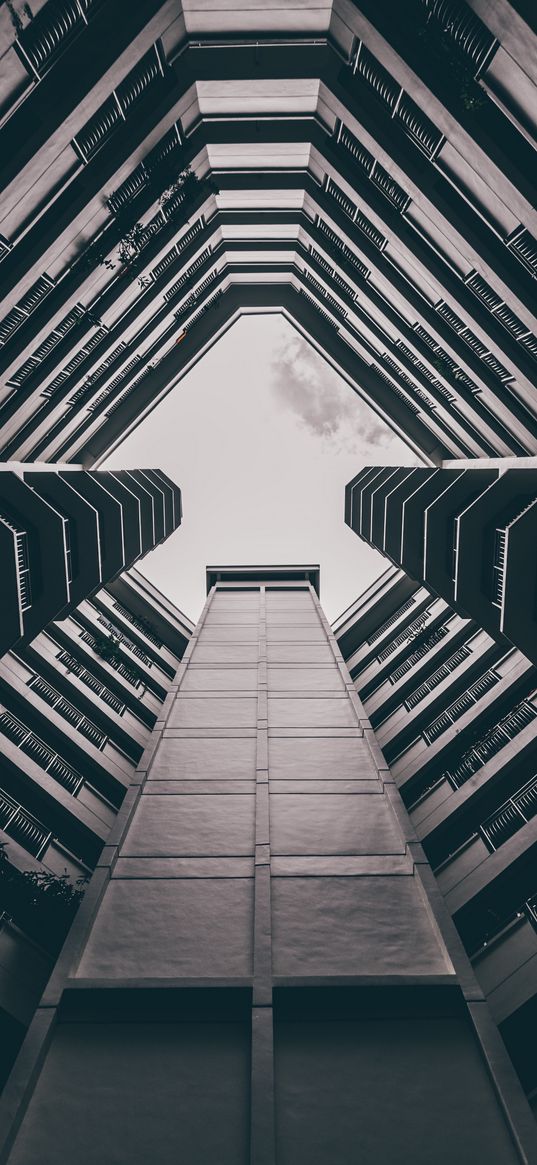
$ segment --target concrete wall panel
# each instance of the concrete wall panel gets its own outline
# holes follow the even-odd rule
[[[251,879],[219,879],[186,878],[151,880],[140,878],[136,880],[116,879],[109,885],[79,967],[79,975],[86,978],[161,978],[196,977],[205,978],[247,976],[251,973],[252,949],[253,883]]]
[[[275,974],[279,976],[302,975],[336,976],[341,975],[429,975],[449,973],[450,965],[445,952],[436,936],[426,907],[414,877],[388,875],[357,878],[274,878],[272,889],[273,915],[273,954]]]
[[[501,1117],[491,1083],[470,1032],[462,1020],[425,1018],[335,1022],[331,1021],[277,1022],[275,1038],[276,1117],[278,1165],[295,1165],[303,1161],[311,1165],[393,1165],[397,1162],[415,1165],[472,1165],[486,1161],[488,1165],[514,1165],[518,1158]]]
[[[14,1165],[56,1165],[60,1161],[76,1161],[78,1165],[147,1165],[151,1162],[167,1165],[248,1165],[249,1032],[247,1026],[233,1023],[104,1023],[97,1024],[73,1023],[59,1027],[26,1120],[10,1157]]]
[[[142,798],[121,852],[122,856],[229,855],[253,854],[255,797],[251,795],[194,795],[146,796]]]
[[[170,780],[219,779],[228,778],[241,779],[252,778],[255,774],[255,739],[246,737],[234,738],[218,738],[206,739],[200,736],[180,739],[166,737],[161,742],[155,761],[149,775],[150,780]]]

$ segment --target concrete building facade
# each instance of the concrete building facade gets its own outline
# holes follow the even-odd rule
[[[0,531],[2,624],[0,634],[0,656],[19,641],[30,642],[52,619],[63,618],[88,597],[140,559],[179,527],[181,520],[181,491],[169,478],[158,470],[104,471],[88,472],[79,467],[35,463],[16,465],[9,463],[0,469]]]
[[[224,9],[145,0],[131,13],[122,0],[101,4],[40,3],[31,20],[19,0],[1,13],[3,45],[3,118],[0,135],[4,165],[0,251],[5,304],[0,317],[2,459],[76,460],[93,467],[242,312],[281,311],[319,348],[363,397],[432,465],[447,457],[530,455],[536,453],[534,279],[537,269],[537,225],[532,196],[535,70],[528,5],[501,0],[380,2],[338,0],[317,9],[299,2],[285,12],[273,3]]]
[[[532,1160],[532,1118],[410,823],[316,596],[313,573],[261,568],[259,575],[221,569],[185,655],[61,957],[30,1028],[21,1057],[23,1068],[9,1080],[3,1103],[12,1120],[1,1158],[15,1165],[50,1165],[67,1151],[82,1163],[118,1156],[133,1162],[245,1163],[350,1162],[359,1154],[367,1162],[482,1160],[505,1163]]]
[[[517,645],[535,664],[537,660],[537,556],[531,551],[537,544],[537,460],[533,458],[480,459],[469,462],[453,461],[438,469],[379,467],[366,467],[346,486],[345,519],[351,529],[407,573],[441,597],[463,616],[469,616],[501,643]]]
[[[499,643],[474,620],[464,616],[396,567],[390,567],[334,625],[333,630],[384,757],[436,877],[437,886],[454,921],[521,1080],[534,1108],[537,1102],[537,1068],[534,1052],[537,1029],[537,927],[535,863],[537,807],[537,672],[530,659],[508,643]]]
[[[134,572],[68,596],[3,659],[0,671],[3,825],[14,867],[31,872],[96,871],[6,1088],[1,1161],[32,1165],[75,1155],[82,1161],[114,1159],[269,1164],[364,1161],[536,1161],[527,1107],[494,1023],[498,1023],[526,1093],[537,1086],[530,1034],[535,1031],[534,847],[535,619],[530,587],[518,607],[507,596],[517,569],[490,561],[498,603],[455,548],[447,520],[425,571],[416,570],[425,542],[405,540],[403,565],[361,597],[330,633],[318,604],[316,568],[210,571],[210,599],[183,664],[176,670],[193,627]],[[483,471],[491,491],[507,489],[513,460],[537,456],[535,277],[537,273],[534,14],[528,0],[373,0],[229,6],[155,0],[12,0],[0,7],[0,289],[0,461],[22,465],[22,476],[59,483],[83,465],[88,482],[104,459],[243,313],[281,312],[418,455],[422,467],[393,473],[401,502],[417,481],[424,497],[447,473],[462,486]],[[20,1041],[57,951],[43,961],[34,944],[7,978],[2,1024]],[[29,936],[8,916],[1,933],[17,952]],[[25,969],[41,959],[42,973],[22,992]],[[426,573],[440,563],[446,588]],[[375,501],[391,493],[385,471]]]
[[[0,1080],[3,1085],[66,934],[80,896],[106,842],[173,679],[193,626],[136,571],[130,571],[84,602],[65,619],[50,624],[28,644],[19,645],[0,660],[0,844],[3,856],[0,883]]]

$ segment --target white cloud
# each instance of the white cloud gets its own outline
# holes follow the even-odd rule
[[[271,367],[271,388],[280,404],[291,412],[302,426],[332,449],[360,453],[364,446],[378,445],[385,448],[395,439],[392,431],[319,355],[305,339],[295,334],[284,340],[273,356]]]

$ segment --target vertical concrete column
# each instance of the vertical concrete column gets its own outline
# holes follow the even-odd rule
[[[254,966],[252,1010],[252,1085],[251,1124],[251,1165],[275,1165],[274,1126],[273,1023],[272,998],[272,941],[271,908],[268,743],[266,610],[266,589],[261,586],[259,610],[258,647],[258,685],[256,769],[255,846]]]

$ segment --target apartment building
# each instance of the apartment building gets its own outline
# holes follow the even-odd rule
[[[179,488],[159,470],[105,471],[88,472],[76,467],[34,463],[30,465],[8,463],[0,468],[0,531],[2,622],[0,634],[0,656],[19,641],[30,642],[52,619],[63,618],[77,607],[79,603],[136,562],[177,529],[181,521],[181,494]]]
[[[445,463],[439,469],[379,467],[366,467],[346,486],[345,521],[357,535],[449,603],[460,615],[469,615],[498,642],[517,645],[533,662],[537,662],[537,556],[530,551],[537,545],[537,462],[535,458],[478,459]]]
[[[419,838],[521,1080],[533,1104],[537,1098],[537,1072],[533,1053],[537,1019],[537,877],[537,671],[532,661],[508,643],[498,643],[472,619],[465,618],[419,583],[411,581],[400,569],[391,566],[332,627],[359,696]]]
[[[79,595],[77,605],[4,656],[0,673],[7,839],[16,869],[96,872],[3,1097],[1,1165],[51,1165],[74,1150],[80,1165],[123,1155],[132,1161],[273,1165],[347,1165],[359,1153],[369,1165],[487,1160],[502,1165],[537,1161],[529,1112],[490,1015],[490,1007],[528,1097],[533,1091],[535,925],[531,832],[535,690],[531,586],[518,606],[508,599],[516,537],[532,511],[498,516],[480,609],[471,604],[483,582],[465,574],[449,522],[436,544],[447,591],[405,561],[366,592],[333,628],[351,680],[318,603],[315,568],[211,569],[209,602],[197,631],[134,572]],[[537,456],[535,277],[537,273],[534,16],[529,0],[333,0],[328,4],[215,6],[156,0],[12,0],[0,6],[0,186],[0,461],[94,470],[244,313],[281,312],[416,454],[422,465],[393,479],[403,498],[412,471],[426,492],[437,472],[460,475],[485,458],[491,488],[516,461]],[[15,1047],[48,978],[51,952],[13,965],[42,967],[23,999],[23,970],[8,979],[4,1022]],[[3,928],[12,944],[34,941],[12,917]],[[420,558],[420,544],[405,540],[404,554]]]
[[[1,264],[5,304],[0,326],[2,459],[74,460],[93,467],[243,311],[283,311],[316,345],[353,386],[431,465],[447,458],[536,454],[534,278],[537,270],[537,228],[532,198],[535,69],[528,7],[503,0],[416,0],[292,8],[285,13],[273,3],[223,11],[144,0],[132,11],[125,1],[25,5],[16,0],[2,8],[3,74]]]
[[[80,604],[66,619],[49,624],[29,644],[19,645],[0,660],[0,843],[9,866],[3,865],[0,895],[0,975],[1,1075],[4,1082],[71,922],[79,897],[99,859],[134,777],[135,771],[169,690],[193,628],[191,623],[134,569]],[[64,894],[51,898],[59,888],[58,878],[65,880]]]
[[[208,598],[140,768],[131,806],[121,816],[25,1040],[22,1072],[11,1077],[3,1102],[10,1120],[2,1151],[9,1164],[49,1163],[68,1152],[83,1163],[122,1157],[131,1161],[245,1163],[310,1161],[316,1165],[356,1160],[357,1144],[365,1162],[484,1160],[504,1165],[531,1159],[533,1121],[400,799],[317,597],[319,570],[275,567],[208,569]]]

